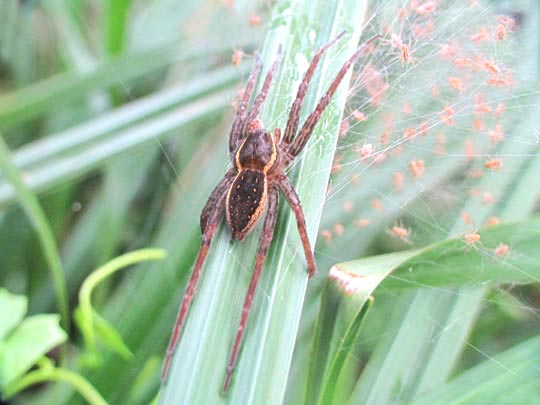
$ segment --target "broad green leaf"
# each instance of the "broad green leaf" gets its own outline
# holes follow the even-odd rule
[[[4,342],[0,343],[0,386],[5,387],[28,370],[42,357],[49,351],[67,340],[67,334],[60,328],[59,323],[60,317],[55,314],[47,314],[45,315],[37,315],[26,318],[9,336]]]
[[[5,339],[8,335],[21,321],[26,313],[28,300],[26,296],[12,294],[4,288],[0,288],[0,342]]]

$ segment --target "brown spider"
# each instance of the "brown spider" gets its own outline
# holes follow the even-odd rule
[[[279,190],[284,194],[296,217],[299,232],[307,261],[310,278],[315,273],[316,267],[308,236],[304,217],[299,198],[285,173],[299,153],[303,150],[321,116],[348,70],[360,55],[365,46],[376,38],[371,38],[348,59],[299,131],[299,117],[309,84],[324,52],[346,33],[343,32],[317,50],[299,88],[291,109],[283,138],[279,128],[274,129],[273,134],[266,130],[258,117],[281,58],[281,49],[267,74],[260,93],[256,97],[252,106],[247,110],[254,86],[262,66],[258,57],[236,112],[229,139],[229,151],[233,166],[212,192],[201,214],[200,223],[202,234],[202,241],[195,265],[187,286],[168,348],[162,372],[162,382],[166,382],[169,366],[194,294],[201,270],[212,240],[224,214],[234,240],[241,240],[253,229],[267,208],[260,244],[253,273],[244,302],[240,323],[228,363],[225,380],[222,392],[226,392],[230,384],[259,278],[273,234],[277,218]]]

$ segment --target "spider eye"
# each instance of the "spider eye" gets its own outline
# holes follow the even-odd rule
[[[259,129],[263,128],[263,124],[261,120],[257,118],[258,119],[256,119],[252,121],[247,125],[247,129],[248,133],[252,133]]]

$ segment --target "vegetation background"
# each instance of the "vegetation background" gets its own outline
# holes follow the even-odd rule
[[[281,1],[3,0],[0,4],[0,335],[0,399],[12,403],[236,403],[477,403],[483,401],[534,403],[540,400],[539,338],[540,222],[538,217],[540,158],[539,88],[540,56],[540,6],[533,0],[495,1],[393,0]],[[282,44],[285,57],[262,115],[267,127],[284,126],[299,80],[317,47],[344,29],[349,34],[327,54],[317,72],[303,112],[305,118],[345,60],[363,40],[378,32],[381,36],[356,65],[349,86],[342,85],[302,157],[289,173],[301,196],[320,272],[307,284],[303,254],[289,210],[282,204],[278,229],[258,293],[231,391],[226,398],[218,396],[257,246],[260,228],[242,243],[231,244],[225,226],[217,236],[167,384],[158,397],[160,366],[179,303],[200,242],[199,214],[206,198],[227,168],[227,138],[236,97],[259,49],[267,67]]]

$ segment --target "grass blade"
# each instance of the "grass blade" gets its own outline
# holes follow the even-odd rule
[[[236,329],[242,298],[251,274],[251,264],[256,252],[260,230],[256,231],[241,244],[230,244],[228,231],[223,229],[215,239],[183,337],[178,347],[169,376],[171,383],[163,388],[160,398],[161,403],[217,403],[225,400],[219,396],[227,355]],[[231,390],[225,401],[233,403],[258,402],[269,400],[280,402],[283,397],[306,286],[306,271],[300,243],[290,217],[281,217],[255,302],[248,334]],[[291,82],[299,80],[300,74],[293,69],[297,58],[304,55],[307,61],[315,48],[344,29],[353,33],[346,46],[331,50],[322,66],[322,72],[316,81],[316,91],[309,94],[304,111],[309,112],[343,61],[357,46],[365,9],[354,2],[335,4],[319,1],[314,2],[300,1],[293,4],[285,2],[277,4],[263,51],[265,66],[269,66],[274,59],[279,43],[284,47],[284,68],[275,78],[274,89],[269,96],[262,118],[268,128],[284,125],[294,92]],[[340,94],[335,98],[308,146],[305,160],[297,165],[301,171],[295,181],[306,215],[309,232],[313,239],[319,221],[345,97],[347,84],[343,83]],[[311,31],[315,34],[316,43],[309,42],[303,33]],[[292,236],[291,247],[286,241]],[[215,366],[223,363],[223,368]]]
[[[61,322],[64,329],[69,333],[69,327],[70,321],[65,282],[60,256],[53,233],[49,225],[37,198],[24,181],[23,176],[12,162],[9,149],[0,133],[0,167],[7,180],[11,182],[14,191],[18,197],[21,204],[37,234],[46,260],[50,268],[51,274],[56,295],[57,303],[61,317]]]

